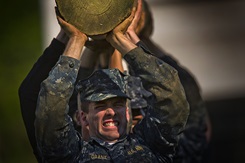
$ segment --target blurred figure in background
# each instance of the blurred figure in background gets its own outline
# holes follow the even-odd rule
[[[184,131],[181,136],[174,160],[175,163],[201,163],[206,161],[210,139],[211,139],[211,125],[205,104],[205,102],[202,98],[201,91],[197,82],[192,74],[185,68],[179,64],[177,60],[167,53],[156,44],[151,38],[154,29],[153,24],[153,16],[148,5],[146,1],[143,1],[143,8],[140,20],[140,22],[136,28],[135,28],[138,32],[140,39],[152,53],[152,54],[170,65],[175,68],[178,72],[179,77],[182,84],[184,88],[190,107],[190,114]]]

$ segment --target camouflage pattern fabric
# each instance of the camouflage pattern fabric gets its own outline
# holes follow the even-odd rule
[[[130,98],[131,98],[130,103],[131,109],[141,109],[147,107],[147,101],[145,99],[149,98],[152,94],[152,93],[145,90],[143,86],[140,78],[139,77],[129,76],[127,79],[127,93]]]
[[[80,100],[83,101],[100,101],[108,99],[114,97],[120,97],[129,98],[126,93],[126,83],[125,79],[127,76],[122,73],[117,69],[100,69],[96,71],[88,78],[80,81],[79,81],[76,87],[76,91],[80,92]]]
[[[59,61],[50,73],[47,79],[42,82],[37,105],[35,125],[37,143],[43,162],[171,162],[179,139],[179,135],[184,129],[189,113],[189,108],[183,88],[179,80],[176,70],[167,64],[156,58],[147,54],[140,48],[135,48],[127,54],[124,57],[141,80],[145,89],[153,94],[153,98],[147,99],[148,106],[146,115],[143,120],[134,127],[133,133],[123,138],[116,143],[111,145],[94,138],[88,142],[82,141],[80,135],[75,129],[71,118],[68,114],[69,108],[68,106],[69,100],[73,92],[79,67],[79,61],[69,57],[61,56]]]

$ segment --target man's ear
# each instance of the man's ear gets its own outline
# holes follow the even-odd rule
[[[88,126],[89,122],[88,124],[87,115],[87,113],[83,112],[82,110],[80,113],[80,119],[82,124],[83,122],[83,126]]]
[[[129,123],[132,118],[131,115],[131,111],[129,107],[127,107],[126,110],[126,118]]]
[[[128,123],[127,124],[127,131],[128,133],[131,132],[132,124],[132,113],[131,108],[127,107],[126,110],[126,118]]]
[[[74,118],[74,120],[78,126],[81,126],[80,117],[80,115],[79,110],[76,110]]]

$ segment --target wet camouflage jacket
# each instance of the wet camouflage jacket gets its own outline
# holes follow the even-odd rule
[[[185,91],[187,100],[189,104],[190,109],[190,113],[186,124],[185,129],[181,135],[180,138],[174,159],[174,163],[200,163],[205,162],[208,156],[209,149],[208,147],[209,143],[207,139],[206,132],[208,128],[207,124],[208,123],[208,114],[205,102],[202,98],[200,89],[198,83],[192,73],[188,69],[183,66],[173,57],[168,53],[162,49],[155,43],[151,39],[142,37],[143,45],[151,51],[153,56],[155,56],[173,67],[178,71],[178,75]]]
[[[74,128],[72,120],[68,113],[69,110],[68,103],[74,89],[74,84],[76,80],[80,62],[70,57],[62,56],[50,73],[48,78],[42,82],[37,105],[35,125],[37,144],[44,162],[171,162],[178,142],[178,135],[183,131],[189,112],[189,108],[183,88],[179,80],[176,70],[162,61],[152,56],[147,54],[140,48],[135,48],[124,56],[125,59],[133,70],[142,80],[144,87],[154,95],[148,102],[149,106],[148,111],[142,121],[134,127],[133,133],[113,145],[94,139],[88,142],[82,141],[79,133]]]

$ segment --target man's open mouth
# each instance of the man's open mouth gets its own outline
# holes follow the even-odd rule
[[[107,127],[118,126],[119,123],[115,121],[111,122],[107,122],[103,123],[103,126]]]

